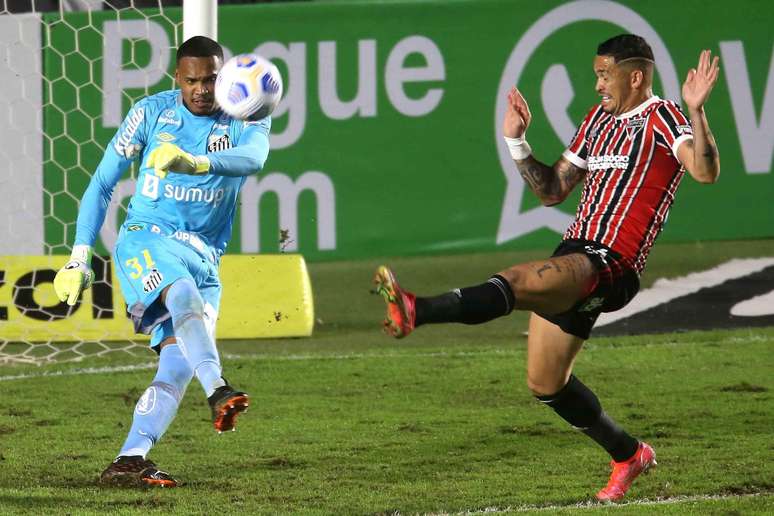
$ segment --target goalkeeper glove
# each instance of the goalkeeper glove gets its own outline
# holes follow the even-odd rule
[[[174,144],[164,142],[152,151],[149,155],[147,162],[147,167],[153,167],[157,176],[164,178],[168,172],[175,172],[196,175],[202,175],[207,173],[210,168],[210,160],[205,156],[196,156],[184,151]]]
[[[54,287],[56,294],[60,301],[66,301],[68,305],[73,306],[78,300],[82,291],[89,288],[93,281],[94,274],[89,264],[91,260],[92,250],[90,246],[84,245],[77,245],[73,247],[70,261],[61,269],[57,273],[54,280]]]

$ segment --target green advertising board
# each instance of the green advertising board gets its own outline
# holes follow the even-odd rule
[[[598,42],[625,31],[642,35],[653,45],[657,64],[655,92],[664,98],[679,99],[682,81],[704,47],[721,57],[721,76],[705,109],[720,149],[722,170],[718,184],[701,186],[686,176],[661,239],[674,241],[774,237],[774,174],[774,61],[772,57],[774,14],[767,1],[746,1],[733,10],[711,10],[701,1],[605,2],[458,1],[303,3],[219,7],[219,39],[229,54],[256,51],[272,59],[284,74],[286,95],[274,119],[271,154],[264,171],[247,182],[228,252],[299,251],[311,260],[548,247],[555,245],[574,213],[579,191],[558,207],[543,208],[523,184],[501,141],[499,129],[507,88],[517,84],[530,104],[534,119],[527,135],[537,158],[550,163],[559,157],[579,121],[598,99],[591,65]],[[44,17],[45,133],[46,242],[52,252],[62,252],[73,240],[77,203],[108,142],[133,99],[172,87],[174,48],[179,41],[181,11],[170,9],[120,17],[108,12]],[[121,221],[120,209],[114,210],[102,234],[103,246],[110,247],[112,228]],[[131,193],[130,176],[118,186],[117,198]]]

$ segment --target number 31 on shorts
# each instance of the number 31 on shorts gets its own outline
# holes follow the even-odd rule
[[[136,279],[141,277],[144,271],[143,267],[140,263],[140,260],[137,256],[126,260],[126,265],[131,268],[129,273],[132,279]],[[150,270],[156,265],[148,249],[143,249],[141,253],[145,263],[145,270]]]

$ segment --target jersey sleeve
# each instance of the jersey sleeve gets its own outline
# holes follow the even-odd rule
[[[272,120],[268,117],[254,122],[242,122],[242,129],[235,147],[228,149],[207,154],[210,161],[210,174],[235,177],[251,175],[262,170],[269,153],[269,134]]]
[[[657,110],[654,127],[657,134],[662,138],[664,143],[670,148],[674,156],[677,156],[677,150],[682,143],[693,138],[693,133],[690,121],[679,106],[675,102],[667,101],[662,103]]]
[[[141,153],[147,142],[147,111],[149,107],[143,99],[132,107],[107,147],[99,164],[81,200],[77,219],[75,244],[93,246],[103,222],[115,186],[128,167]]]
[[[587,171],[588,146],[589,136],[591,128],[596,120],[601,108],[600,106],[594,106],[589,112],[581,123],[567,148],[562,155],[566,159],[576,166]]]

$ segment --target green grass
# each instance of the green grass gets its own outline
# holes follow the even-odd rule
[[[774,512],[774,447],[772,443],[774,328],[591,339],[577,361],[576,374],[598,393],[607,411],[631,432],[655,445],[660,467],[635,483],[625,506],[584,505],[607,480],[607,457],[584,436],[568,428],[554,413],[535,402],[526,389],[524,373],[526,316],[520,314],[477,327],[452,325],[424,328],[404,341],[392,341],[377,331],[383,303],[368,291],[373,262],[313,264],[311,270],[319,321],[314,338],[220,343],[227,378],[252,394],[253,405],[236,432],[218,436],[212,431],[202,390],[193,382],[172,427],[149,457],[186,483],[180,490],[102,489],[96,477],[118,451],[128,429],[134,403],[153,376],[152,368],[123,372],[39,376],[51,372],[72,373],[81,368],[154,363],[152,353],[120,354],[44,366],[0,365],[0,376],[30,374],[29,378],[0,381],[0,513],[239,514],[327,514],[456,513],[488,509],[550,513],[613,512],[617,514],[767,514]],[[405,284],[427,294],[481,281],[511,263],[546,255],[538,252],[389,260]],[[706,268],[732,257],[774,256],[773,241],[657,247],[643,283]],[[647,505],[665,497],[670,504]]]

